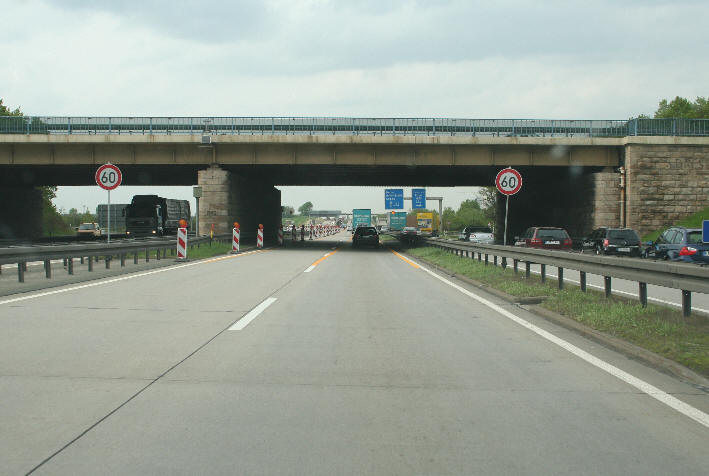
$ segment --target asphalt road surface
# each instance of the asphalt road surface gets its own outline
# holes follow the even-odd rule
[[[709,464],[709,399],[706,392],[646,367],[502,301],[426,270],[389,250],[351,250],[348,233],[302,245],[220,258],[0,298],[0,474],[271,474],[275,475],[392,474],[705,474]]]

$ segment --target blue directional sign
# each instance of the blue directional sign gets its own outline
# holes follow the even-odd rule
[[[705,243],[709,243],[709,220],[703,220],[703,224],[702,229],[703,230],[702,237],[702,241]]]
[[[385,209],[404,209],[404,196],[403,189],[385,189]]]
[[[426,193],[425,189],[412,189],[412,209],[426,209]]]

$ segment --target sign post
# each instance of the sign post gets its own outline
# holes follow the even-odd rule
[[[522,184],[522,176],[518,171],[510,167],[508,167],[497,173],[495,184],[498,191],[506,196],[505,226],[503,240],[503,244],[506,245],[507,231],[509,200],[509,196],[517,193],[521,190]]]
[[[195,228],[195,236],[199,236],[199,200],[202,196],[202,186],[193,186],[193,196],[196,200],[196,208],[195,221],[196,219]]]
[[[110,243],[110,221],[111,217],[110,196],[110,191],[118,187],[122,181],[122,174],[118,167],[112,164],[108,163],[99,167],[95,174],[95,180],[97,184],[108,192],[108,209],[107,232],[107,243]]]

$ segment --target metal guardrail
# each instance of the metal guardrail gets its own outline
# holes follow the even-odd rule
[[[450,135],[472,136],[563,137],[573,136],[590,137],[663,136],[709,136],[709,119],[641,119],[619,120],[560,120],[538,119],[466,119],[444,118],[358,118],[336,117],[88,117],[44,116],[0,116],[0,134],[215,134],[238,135],[417,135],[431,136]]]
[[[101,256],[105,257],[105,267],[109,268],[113,257],[118,255],[122,268],[126,263],[126,258],[129,254],[133,254],[133,262],[137,265],[139,254],[144,252],[146,262],[150,260],[150,253],[155,250],[155,258],[167,257],[167,250],[171,250],[174,254],[176,247],[176,241],[172,239],[128,242],[64,245],[11,247],[0,249],[0,265],[17,263],[18,281],[23,282],[28,262],[43,261],[46,278],[52,278],[51,260],[65,260],[68,275],[74,275],[74,259],[80,258],[82,265],[85,258],[88,258],[88,271],[93,271],[94,260]],[[233,238],[231,234],[223,234],[212,237],[206,236],[196,238],[191,236],[188,241],[188,246],[206,244],[212,241],[229,241]]]
[[[572,269],[580,272],[580,285],[582,291],[586,292],[586,273],[604,276],[604,288],[606,297],[610,297],[612,292],[612,278],[623,279],[638,282],[640,303],[643,307],[647,307],[647,284],[656,285],[681,290],[683,313],[685,317],[691,315],[691,292],[709,294],[709,268],[685,263],[655,261],[621,257],[591,256],[571,252],[512,247],[508,246],[450,242],[438,239],[422,239],[425,244],[449,250],[459,255],[474,258],[476,253],[479,261],[489,262],[489,256],[493,256],[493,264],[497,266],[498,258],[502,258],[500,265],[506,268],[508,259],[513,260],[513,269],[517,274],[519,262],[525,263],[525,276],[530,277],[530,264],[541,264],[541,279],[545,281],[546,265],[558,267],[558,287],[563,288],[564,269]]]

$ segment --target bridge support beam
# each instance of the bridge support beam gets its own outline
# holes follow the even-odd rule
[[[200,203],[199,216],[200,234],[209,234],[213,224],[215,234],[222,234],[231,233],[234,221],[240,222],[242,237],[242,243],[248,244],[251,239],[255,242],[256,231],[259,224],[263,224],[265,231],[265,243],[269,244],[277,241],[277,230],[281,223],[281,201],[280,191],[271,184],[254,179],[239,176],[218,166],[213,166],[207,169],[198,172],[198,184],[202,187],[203,193]]]
[[[43,203],[41,190],[31,187],[1,187],[0,192],[0,234],[0,239],[27,239],[38,238],[43,235]]]

